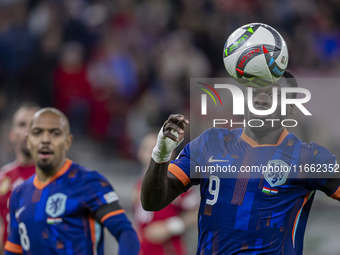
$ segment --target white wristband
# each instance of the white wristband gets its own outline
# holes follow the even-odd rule
[[[180,235],[184,233],[185,229],[185,224],[183,220],[178,216],[173,216],[175,217],[171,217],[166,220],[166,226],[169,231],[174,235]]]
[[[167,137],[164,136],[163,131],[163,127],[162,127],[158,135],[157,139],[157,143],[152,152],[151,156],[154,161],[158,163],[162,163],[170,161],[173,150],[184,140],[176,142]],[[178,133],[176,131],[172,130],[171,129],[171,133],[178,137]]]

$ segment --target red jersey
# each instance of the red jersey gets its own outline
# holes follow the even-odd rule
[[[1,168],[0,173],[0,216],[4,225],[3,244],[7,239],[8,231],[8,223],[9,217],[8,202],[12,191],[35,173],[35,165],[27,166],[19,166],[17,162],[15,161]]]
[[[144,229],[152,223],[156,221],[166,220],[171,217],[178,216],[187,210],[193,209],[199,205],[199,197],[193,189],[191,189],[184,193],[178,197],[170,204],[162,210],[154,212],[149,211],[145,211],[142,207],[140,199],[136,199],[135,206],[135,221],[136,225],[139,235],[141,246],[140,255],[187,255],[186,248],[182,242],[182,236],[174,236],[164,243],[158,244],[151,243],[145,238],[144,233]],[[138,194],[140,195],[141,183],[140,181],[137,185]]]

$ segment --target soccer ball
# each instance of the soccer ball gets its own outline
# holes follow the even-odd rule
[[[225,67],[228,73],[241,84],[246,86],[263,87],[270,85],[277,81],[283,75],[288,63],[288,51],[286,43],[281,35],[273,28],[265,24],[259,23],[253,23],[241,27],[232,33],[227,40],[224,46],[223,58]]]

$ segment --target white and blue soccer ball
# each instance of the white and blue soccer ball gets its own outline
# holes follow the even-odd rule
[[[286,43],[281,35],[273,28],[265,24],[259,23],[253,23],[241,27],[232,33],[227,40],[224,46],[223,58],[225,67],[228,73],[241,84],[246,86],[263,87],[273,84],[279,79],[280,79],[287,67],[288,61],[288,51]]]

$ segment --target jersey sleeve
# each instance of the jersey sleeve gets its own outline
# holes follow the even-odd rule
[[[200,159],[202,149],[204,148],[204,144],[207,140],[212,129],[208,129],[195,139],[187,144],[175,160],[171,161],[169,165],[168,170],[170,172],[174,175],[182,182],[184,186],[188,186],[190,184],[196,184],[198,181],[190,177],[190,172],[196,165],[200,165],[201,157]]]
[[[90,173],[85,183],[84,188],[85,192],[84,197],[86,208],[92,213],[93,213],[95,218],[97,222],[102,223],[108,218],[112,216],[124,213],[124,209],[120,206],[118,197],[116,193],[106,178],[102,175],[94,171]]]
[[[87,208],[94,214],[94,219],[108,229],[112,235],[116,238],[119,244],[119,255],[128,254],[137,255],[139,251],[139,243],[137,235],[127,217],[126,217],[124,209],[120,205],[118,196],[106,178],[97,172],[92,172],[86,182],[85,186],[87,199],[85,199]]]
[[[308,178],[308,184],[311,190],[315,190],[315,189],[323,191],[326,195],[334,199],[340,200],[340,169],[338,168],[338,164],[336,159],[334,155],[329,151],[323,147],[316,144],[314,144],[315,148],[315,154],[312,160],[311,164],[316,165],[320,165],[324,168],[325,172],[324,178]]]
[[[139,252],[140,246],[139,242],[138,237],[130,222],[125,213],[120,213],[110,216],[104,220],[103,219],[103,224],[116,239],[119,244],[119,255],[123,255],[127,254],[132,255],[137,255]]]
[[[8,239],[5,244],[5,249],[6,253],[4,254],[23,254],[23,251],[20,242],[19,229],[19,225],[16,219],[15,214],[16,211],[18,207],[17,202],[18,202],[17,193],[15,190],[12,193],[10,200],[9,208],[10,216],[10,231],[8,237]]]

